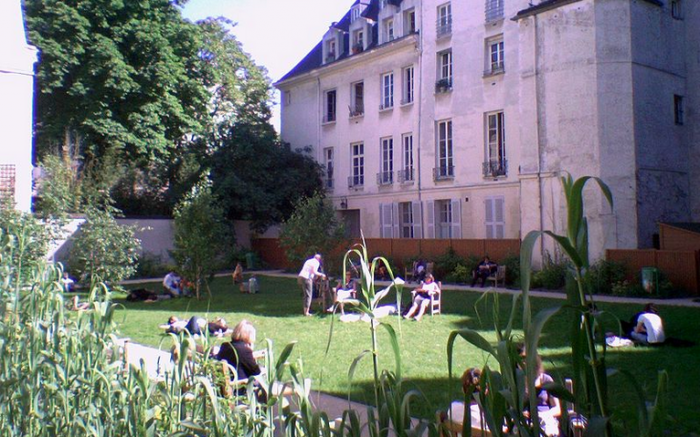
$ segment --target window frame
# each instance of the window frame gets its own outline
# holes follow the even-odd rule
[[[383,27],[384,32],[385,42],[389,42],[394,40],[395,38],[396,40],[395,33],[395,25],[393,17],[384,20],[384,24]]]
[[[330,89],[325,91],[324,92],[324,107],[323,124],[331,124],[336,122],[337,118],[337,89]],[[332,101],[330,100],[332,95]]]
[[[410,239],[415,238],[415,234],[414,230],[415,224],[415,218],[413,213],[414,207],[414,203],[409,201],[409,202],[398,202],[399,216],[399,227],[400,231],[399,238],[408,238]]]
[[[334,188],[334,147],[327,147],[323,149],[324,163],[324,175],[325,179],[324,188],[331,190]]]
[[[447,2],[437,6],[436,23],[436,32],[437,38],[442,38],[451,35],[452,31],[452,23],[451,2]]]
[[[404,105],[413,104],[415,97],[415,69],[413,65],[403,67],[402,72],[402,99],[401,104]]]
[[[352,188],[357,187],[363,187],[365,174],[364,163],[364,142],[350,143],[351,151],[350,155],[351,159],[351,175],[349,178],[350,182],[349,186]]]
[[[485,159],[483,171],[484,177],[507,176],[507,147],[505,125],[505,114],[503,110],[498,110],[485,113]]]
[[[393,137],[384,137],[380,139],[380,172],[378,175],[378,181],[379,185],[389,185],[393,183],[394,156]]]
[[[452,228],[453,218],[452,201],[449,199],[435,200],[435,208],[437,211],[435,223],[435,237],[438,239],[452,239]]]
[[[415,33],[417,29],[416,14],[415,8],[412,8],[405,11],[404,14],[403,32],[404,36],[413,33]]]
[[[413,136],[412,132],[402,134],[401,145],[402,143],[401,152],[402,159],[401,168],[402,175],[398,180],[403,183],[414,181],[415,160]]]
[[[670,0],[669,5],[671,13],[672,18],[676,20],[683,20],[683,9],[682,0]]]
[[[380,83],[381,90],[380,95],[381,101],[380,106],[380,110],[385,110],[392,109],[394,105],[394,75],[393,71],[385,73],[381,74]]]
[[[437,74],[438,80],[447,80],[450,88],[452,87],[453,75],[453,57],[452,48],[448,48],[450,49],[443,50],[437,53],[438,60],[437,61]]]
[[[446,179],[454,177],[454,148],[453,127],[451,118],[446,120],[441,120],[436,122],[436,176],[436,180]]]
[[[351,84],[351,95],[350,118],[364,116],[364,81],[357,81],[352,83]],[[362,91],[358,93],[358,89]]]
[[[504,37],[502,34],[486,39],[485,46],[486,58],[485,75],[487,76],[505,73],[505,50]]]

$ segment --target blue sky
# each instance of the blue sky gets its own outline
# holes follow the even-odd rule
[[[183,12],[185,17],[194,21],[211,16],[214,17],[223,16],[239,24],[232,31],[242,44],[245,51],[250,54],[257,64],[267,68],[268,74],[273,81],[280,79],[318,43],[332,22],[339,20],[352,4],[354,0],[190,0],[186,5]],[[278,105],[276,106],[274,124],[279,129]]]

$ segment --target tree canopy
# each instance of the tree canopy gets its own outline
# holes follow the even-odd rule
[[[320,184],[320,170],[313,160],[281,143],[271,123],[272,86],[265,69],[256,65],[233,34],[234,23],[224,18],[210,18],[194,24],[182,18],[178,5],[184,3],[165,0],[143,0],[136,2],[117,0],[25,0],[30,39],[42,51],[37,69],[36,149],[43,162],[53,162],[51,177],[70,176],[75,180],[61,180],[62,188],[96,187],[111,194],[116,206],[131,215],[171,214],[174,207],[210,169],[214,192],[228,219],[251,219],[258,230],[288,217],[298,197],[311,194]],[[61,155],[65,172],[60,169],[60,163],[46,158],[47,154]],[[49,190],[44,192],[58,202],[62,199]]]

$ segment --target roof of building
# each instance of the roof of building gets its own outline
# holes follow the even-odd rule
[[[700,234],[700,223],[684,222],[673,222],[669,223],[660,223],[660,225],[664,225],[696,233]]]
[[[294,77],[311,71],[324,65],[323,60],[323,47],[321,41],[294,67],[277,82],[282,82]],[[360,16],[373,21],[377,21],[379,10],[379,4],[378,0],[370,0],[369,2],[360,0],[356,0],[353,4],[353,7],[359,4],[366,4],[367,6]],[[351,13],[349,9],[341,20],[329,26],[344,32],[349,31],[351,20]],[[367,51],[377,46],[377,38],[378,30],[375,25],[372,29],[372,40],[364,50]],[[346,47],[334,62],[347,58],[347,51],[350,47]],[[388,0],[388,4],[399,7],[403,0]]]
[[[540,3],[520,11],[519,11],[513,19],[517,20],[542,12],[572,3],[577,2],[582,0],[545,0]]]

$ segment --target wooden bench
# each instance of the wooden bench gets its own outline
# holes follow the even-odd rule
[[[506,273],[506,266],[502,265],[498,265],[496,271],[486,278],[486,281],[492,282],[494,283],[493,287],[498,287],[499,281],[503,287],[505,287]]]

